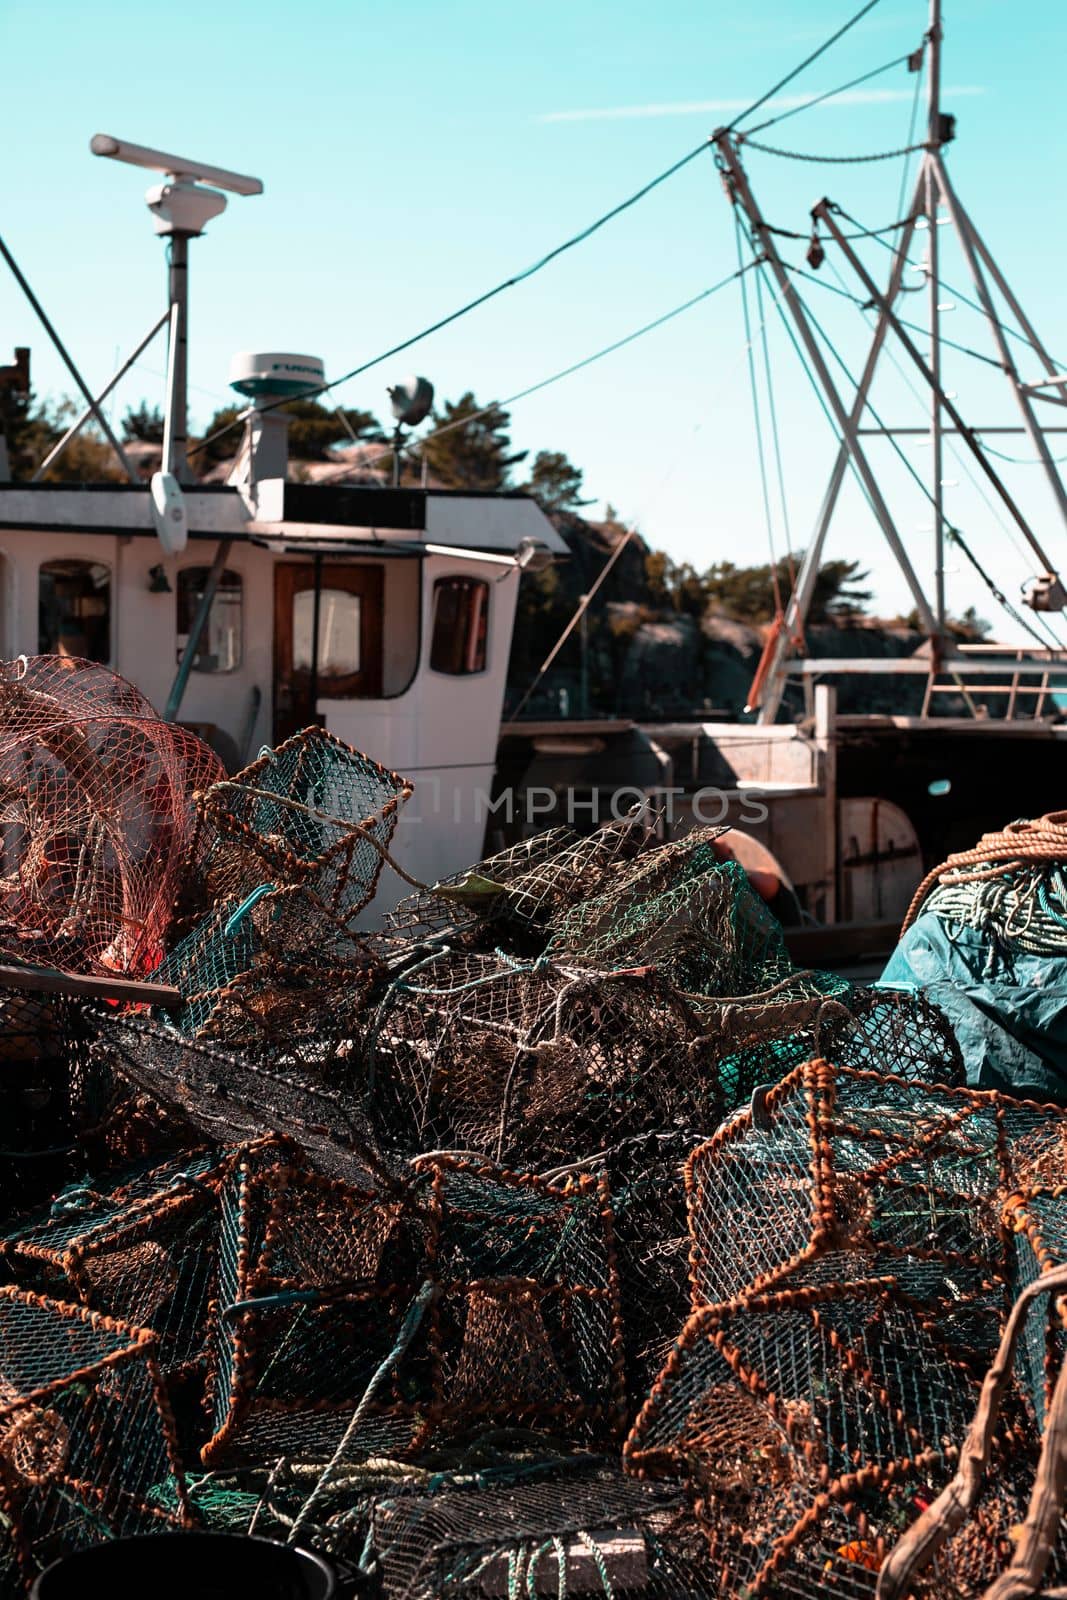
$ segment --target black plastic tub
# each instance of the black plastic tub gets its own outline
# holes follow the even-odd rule
[[[122,1538],[62,1557],[38,1576],[31,1591],[32,1600],[84,1600],[97,1596],[115,1600],[334,1600],[337,1582],[330,1564],[314,1553],[262,1539],[235,1534],[192,1531]]]

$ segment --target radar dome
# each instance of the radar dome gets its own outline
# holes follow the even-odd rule
[[[240,352],[231,359],[229,385],[239,393],[254,400],[263,399],[293,398],[326,384],[324,364],[320,358],[301,354],[274,352]]]

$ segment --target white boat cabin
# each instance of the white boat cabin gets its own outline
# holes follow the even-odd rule
[[[396,857],[414,877],[430,882],[477,859],[483,848],[520,573],[528,551],[565,553],[565,546],[536,503],[522,494],[480,495],[423,489],[301,484],[279,478],[259,481],[252,497],[235,485],[183,485],[188,541],[180,555],[166,555],[154,531],[148,486],[0,483],[0,654],[56,652],[104,662],[215,747],[231,770],[313,720],[416,784],[393,844]],[[219,579],[177,708],[176,676],[214,562]],[[378,914],[407,890],[387,872],[374,905]]]

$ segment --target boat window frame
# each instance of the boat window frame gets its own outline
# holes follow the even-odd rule
[[[218,588],[212,602],[212,608],[226,578],[236,579],[239,596],[237,639],[238,645],[236,662],[233,666],[221,667],[199,666],[195,658],[190,671],[206,677],[228,676],[241,671],[245,661],[245,574],[236,568],[226,567],[220,576]],[[178,642],[184,636],[187,643],[196,606],[196,601],[188,618],[190,629],[183,629],[181,611],[183,603],[182,584],[186,574],[197,572],[203,574],[205,583],[210,571],[210,563],[192,562],[178,569],[176,574],[174,615],[175,619],[175,641],[176,663],[181,664],[186,646]]]
[[[85,659],[114,670],[116,648],[116,610],[115,601],[116,563],[112,561],[71,554],[48,556],[38,562],[36,571],[37,635],[37,654],[61,654],[58,648],[63,632],[58,632],[49,650],[42,649],[43,631],[41,623],[42,603],[42,579],[47,576],[53,578],[61,574],[48,569],[67,568],[80,568],[87,572],[97,568],[106,573],[106,656],[102,657],[90,654],[80,657],[71,654],[70,659]]]
[[[490,611],[493,586],[488,579],[466,572],[441,573],[434,578],[430,596],[428,669],[436,674],[454,680],[482,677],[491,671],[490,652]],[[480,589],[484,599],[484,607],[481,618],[481,660],[478,666],[456,670],[434,664],[437,623],[437,595],[446,586],[469,589],[472,594]],[[464,641],[464,655],[469,654],[470,638],[470,626],[468,618],[467,635]]]

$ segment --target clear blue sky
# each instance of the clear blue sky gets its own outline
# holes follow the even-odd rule
[[[192,248],[193,422],[227,401],[227,360],[236,349],[277,348],[320,353],[335,376],[534,259],[696,144],[732,107],[764,90],[855,9],[853,0],[659,0],[415,0],[407,5],[347,0],[144,3],[5,0],[0,7],[7,155],[0,181],[0,228],[90,380],[98,386],[163,306],[164,262],[140,196],[151,175],[88,155],[88,138],[97,129],[262,176],[264,197],[237,199]],[[759,491],[736,285],[658,333],[513,409],[515,445],[565,449],[585,471],[588,492],[637,522],[652,542],[695,564],[765,559],[767,540]],[[412,368],[431,376],[441,395],[507,396],[688,298],[734,265],[733,224],[710,158],[702,159],[536,279],[338,392],[343,403],[384,410],[384,384]],[[946,0],[945,104],[960,120],[950,159],[957,184],[1053,351],[1067,352],[1061,261],[1067,132],[1060,112],[1067,9],[1053,0]],[[750,173],[769,218],[803,231],[811,203],[827,192],[870,226],[896,217],[901,162],[819,168],[751,153]],[[794,545],[807,538],[834,446],[770,306],[767,311]],[[905,143],[913,82],[902,66],[851,98],[790,119],[765,137],[806,152],[876,151]],[[790,90],[816,94],[916,46],[926,25],[924,0],[886,0]],[[1031,568],[953,465],[947,505],[1009,594]],[[871,566],[884,610],[910,604],[865,508],[849,493],[827,553],[857,556]],[[56,396],[71,388],[12,280],[0,269],[0,361],[14,344],[32,344],[36,388]],[[1017,420],[997,373],[952,356],[946,376],[977,423]],[[925,573],[932,540],[924,507],[878,445],[904,538]],[[1067,541],[1032,466],[1003,467],[1065,568]],[[813,289],[811,302],[852,364],[863,359],[859,313]],[[972,601],[1011,638],[991,598],[953,555],[949,600],[956,611]],[[162,344],[118,393],[116,407],[161,397]],[[889,370],[879,398],[888,418],[914,424],[926,410]],[[963,307],[946,315],[946,333],[981,345],[979,320]],[[946,273],[961,283],[962,264],[946,243]],[[1026,440],[1006,440],[1005,449],[1029,458]],[[867,260],[882,271],[884,253],[868,245]]]

